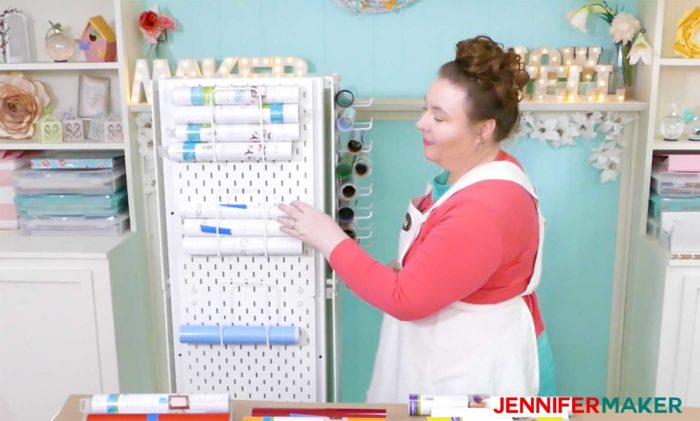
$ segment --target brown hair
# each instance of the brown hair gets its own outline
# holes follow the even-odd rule
[[[479,36],[461,41],[457,45],[457,50],[455,60],[446,63],[440,68],[439,75],[466,90],[466,109],[468,117],[474,121],[495,120],[496,124],[494,139],[497,143],[507,138],[517,123],[520,115],[518,105],[520,100],[523,87],[528,83],[529,77],[519,56],[512,48],[505,50],[502,45],[497,43],[487,36]]]

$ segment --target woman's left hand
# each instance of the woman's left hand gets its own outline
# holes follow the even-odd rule
[[[280,230],[303,241],[305,243],[318,250],[328,259],[330,259],[330,254],[337,245],[345,239],[349,238],[329,215],[319,211],[307,204],[299,201],[294,201],[288,205],[279,203],[277,207],[288,215],[285,217],[278,217],[277,220],[281,225]]]

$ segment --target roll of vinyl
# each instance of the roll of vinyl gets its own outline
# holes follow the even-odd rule
[[[242,237],[262,237],[266,236],[279,237],[288,236],[280,230],[280,225],[276,220],[256,219],[249,220],[241,219],[185,219],[183,223],[183,232],[185,236],[195,237],[199,236],[208,237],[219,235],[221,236]]]
[[[267,249],[267,255],[284,256],[295,256],[302,255],[303,249],[301,240],[289,237],[272,237],[268,238],[260,237],[244,237],[240,238],[224,237],[215,238],[207,237],[183,237],[183,250],[185,254],[192,255],[206,255],[210,256],[214,255],[259,256],[264,256]]]
[[[336,177],[338,180],[345,181],[350,179],[353,173],[354,164],[356,159],[356,154],[347,153],[342,155],[336,167]]]
[[[214,123],[221,124],[246,124],[259,123],[260,119],[260,111],[257,105],[230,105],[222,106],[218,105],[212,107],[190,106],[177,107],[174,109],[173,118],[175,124],[188,124],[192,123],[201,124],[205,124],[212,123],[212,110],[214,117]],[[299,123],[299,108],[298,104],[277,104],[264,104],[262,111],[263,122],[276,124],[287,123]]]
[[[300,335],[299,327],[295,326],[241,326],[191,325],[181,325],[179,331],[180,343],[201,344],[221,344],[254,345],[266,344],[277,345],[292,345],[298,343]]]
[[[347,141],[347,148],[350,153],[357,153],[361,152],[364,147],[364,131],[356,130],[351,131]]]
[[[275,206],[251,206],[244,204],[201,204],[185,203],[180,205],[180,216],[184,218],[208,218],[231,219],[274,219],[286,214]]]
[[[261,143],[245,142],[237,142],[235,143],[175,143],[166,146],[164,150],[167,158],[176,161],[201,161],[205,162],[218,161],[256,161],[264,159],[270,161],[289,161],[292,157],[292,143],[288,142],[267,142]]]
[[[337,119],[337,128],[342,132],[350,131],[353,128],[356,114],[356,110],[353,108],[346,108]]]
[[[258,141],[262,138],[266,141],[281,142],[288,141],[296,141],[300,139],[300,129],[299,124],[271,124],[263,126],[263,134],[261,137],[259,124],[242,124],[238,125],[215,125],[216,142],[235,142]],[[185,125],[176,125],[174,129],[174,136],[176,140],[183,142],[211,142],[213,139],[213,131],[210,124],[189,124]]]
[[[172,93],[172,100],[174,105],[182,106],[187,105],[201,106],[202,105],[246,105],[257,104],[261,94],[263,103],[299,103],[299,87],[291,85],[289,86],[229,87],[184,87],[173,88]]]
[[[183,413],[226,413],[230,411],[228,394],[196,394],[180,395],[158,394],[99,394],[93,396],[89,401],[89,408],[86,408],[89,413],[130,414]]]
[[[85,419],[88,421],[230,421],[231,417],[230,413],[216,413],[196,414],[192,413],[160,414],[87,414]]]

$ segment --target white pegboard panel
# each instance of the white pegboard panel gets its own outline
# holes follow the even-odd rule
[[[170,93],[174,87],[297,85],[300,89],[300,140],[294,142],[291,162],[176,162],[162,158],[162,180],[172,314],[173,349],[177,393],[229,393],[233,399],[291,400],[296,401],[326,401],[326,377],[325,264],[320,254],[305,247],[302,256],[193,256],[185,254],[182,247],[182,219],[178,212],[180,204],[242,203],[267,206],[299,199],[324,210],[327,202],[326,167],[330,148],[325,140],[333,120],[331,101],[335,85],[328,76],[272,79],[169,79],[160,81],[156,90],[157,131],[161,146],[173,142],[174,110]],[[179,343],[178,328],[182,325],[293,325],[300,327],[301,335],[298,345],[195,345]]]

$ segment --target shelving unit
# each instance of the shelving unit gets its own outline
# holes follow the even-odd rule
[[[49,420],[70,393],[150,392],[170,390],[163,311],[164,299],[162,284],[143,269],[151,263],[146,246],[148,222],[145,218],[141,167],[134,127],[127,103],[130,65],[144,51],[137,24],[143,3],[115,0],[68,0],[64,2],[34,0],[18,6],[29,18],[29,35],[32,63],[0,64],[0,73],[17,73],[44,83],[49,91],[54,116],[60,118],[64,113],[77,112],[78,82],[80,74],[110,78],[111,113],[122,118],[124,139],[121,143],[89,141],[68,143],[43,143],[33,139],[22,140],[0,139],[0,150],[55,150],[78,151],[115,150],[124,151],[129,209],[130,231],[118,236],[68,236],[44,237],[24,236],[16,231],[0,231],[0,320],[12,320],[13,328],[3,324],[3,346],[0,350],[0,395],[7,399],[8,404],[0,408],[0,419],[10,421],[21,420]],[[72,38],[79,38],[89,18],[101,14],[116,33],[118,61],[109,63],[86,63],[78,47],[72,62],[52,63],[44,49],[44,37],[49,27],[48,21],[60,22]],[[42,402],[37,403],[23,390],[32,390],[42,396]],[[37,339],[52,338],[46,345],[36,344]],[[40,385],[33,381],[39,376],[43,379]]]
[[[678,22],[686,12],[700,5],[699,0],[647,0],[638,2],[638,16],[646,27],[648,39],[653,43],[655,57],[652,66],[638,66],[637,86],[640,99],[649,101],[649,111],[641,114],[639,146],[632,159],[634,187],[631,193],[632,213],[630,217],[629,256],[624,323],[624,338],[610,338],[621,344],[619,371],[611,373],[608,392],[613,395],[636,396],[676,396],[682,398],[684,406],[700,406],[700,377],[697,369],[700,365],[699,333],[693,326],[699,325],[700,301],[696,300],[700,293],[700,259],[672,254],[655,238],[646,233],[653,156],[655,151],[700,153],[700,142],[687,141],[687,133],[678,141],[663,141],[658,129],[661,119],[671,111],[671,103],[676,103],[680,111],[687,109],[698,111],[700,103],[696,88],[700,82],[700,58],[691,59],[678,57],[673,50]]]

